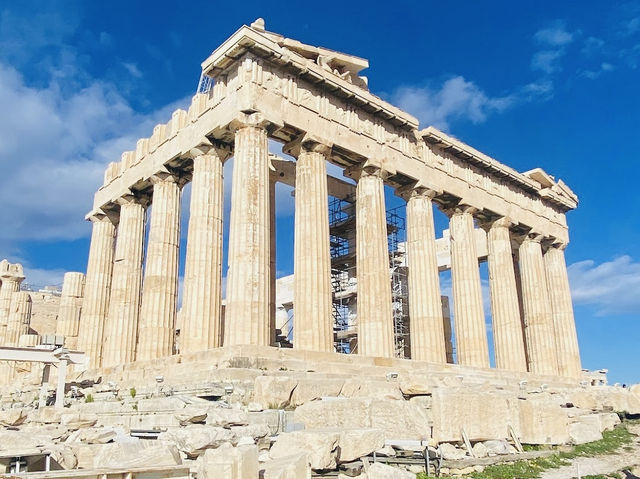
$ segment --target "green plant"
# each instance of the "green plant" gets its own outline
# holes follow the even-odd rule
[[[130,394],[131,398],[135,398],[137,393],[136,389],[134,388],[136,387],[131,387],[129,393],[130,391]]]
[[[93,398],[92,394],[88,394],[85,398],[85,403],[92,403],[94,402],[94,398]]]

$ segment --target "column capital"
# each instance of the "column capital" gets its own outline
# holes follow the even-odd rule
[[[278,124],[265,118],[261,112],[239,112],[237,116],[229,123],[229,129],[233,132],[246,128],[272,129],[276,129],[283,126],[282,124]]]
[[[400,197],[407,201],[411,198],[416,197],[425,197],[431,200],[438,196],[442,194],[442,190],[436,190],[424,185],[420,182],[416,182],[408,185],[403,186],[395,190],[395,194]]]
[[[92,223],[102,223],[109,222],[117,226],[118,220],[118,214],[110,210],[97,209],[93,211],[87,215],[86,219]]]
[[[233,149],[232,145],[213,139],[210,139],[205,137],[201,141],[196,147],[190,149],[185,156],[195,161],[197,158],[208,155],[214,155],[219,157],[222,162],[224,162],[233,155]]]
[[[466,213],[474,215],[482,209],[460,202],[441,209],[443,213],[450,217]]]
[[[332,151],[333,143],[316,135],[312,135],[307,133],[304,133],[283,146],[283,152],[297,158],[302,151],[311,152],[317,152],[322,154],[326,157],[330,156]]]
[[[543,241],[543,245],[546,250],[553,249],[564,251],[568,245],[568,242],[566,242],[554,237],[548,237],[550,238],[545,238]]]
[[[157,172],[150,176],[150,182],[154,185],[161,183],[176,183],[180,188],[184,186],[187,182],[187,178],[178,171],[172,169],[165,168],[165,169]]]
[[[150,204],[150,200],[149,196],[145,194],[141,194],[137,192],[129,191],[113,201],[118,205],[121,206],[132,204],[140,204],[144,209]]]
[[[360,165],[355,165],[351,167],[345,169],[343,175],[351,178],[356,181],[357,181],[364,177],[378,177],[384,180],[388,177],[388,172],[381,167],[376,165],[364,163]]]
[[[508,217],[504,217],[500,216],[502,217],[498,217],[482,221],[478,221],[478,226],[487,232],[492,229],[505,228],[509,229],[513,226],[517,225],[517,222],[515,222]]]

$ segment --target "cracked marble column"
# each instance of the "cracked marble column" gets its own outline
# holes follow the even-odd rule
[[[175,325],[177,310],[179,249],[180,235],[180,209],[181,195],[179,178],[169,173],[163,173],[152,176],[153,192],[149,233],[144,274],[136,356],[136,360],[149,360],[167,356],[173,354],[175,335]]]
[[[232,123],[232,128],[236,129],[235,138],[228,258],[228,268],[224,334],[224,346],[241,344],[262,345],[270,345],[271,340],[269,307],[270,297],[270,225],[268,136],[265,123],[259,113],[245,115]]]
[[[521,278],[523,303],[525,342],[527,350],[528,368],[530,372],[546,375],[557,375],[558,371],[555,336],[551,306],[541,245],[541,236],[534,234],[528,234],[523,240],[519,248],[519,266]]]
[[[64,345],[69,349],[78,349],[78,342],[79,326],[81,315],[85,282],[85,274],[78,272],[68,272],[64,274],[63,286],[60,301],[58,319],[56,323],[56,334],[64,336]]]
[[[500,218],[485,226],[487,233],[489,279],[494,343],[495,361],[497,368],[523,372],[527,372],[527,366],[518,293],[514,268],[510,229],[511,223],[508,218]]]
[[[556,343],[556,349],[558,364],[558,371],[561,376],[576,378],[580,377],[582,369],[569,282],[567,272],[564,250],[566,245],[560,244],[551,244],[544,254],[544,258],[548,288],[551,304]]]
[[[0,345],[4,344],[6,340],[9,314],[10,310],[12,294],[20,290],[20,285],[24,279],[23,270],[21,264],[10,264],[7,260],[0,261],[0,279],[2,283],[0,287]]]
[[[294,267],[294,315],[293,344],[295,349],[318,351],[333,351],[333,327],[332,304],[331,265],[329,238],[328,200],[326,161],[331,150],[330,146],[314,143],[307,143],[302,145],[297,158],[295,188]]]
[[[384,187],[382,171],[375,167],[365,167],[360,172],[356,189],[356,252],[358,292],[357,303],[358,354],[368,356],[393,357],[395,350],[391,296],[391,285],[389,273],[389,264]]]
[[[105,324],[108,313],[112,278],[116,227],[112,218],[105,214],[96,214],[91,217],[92,231],[82,309],[78,338],[78,348],[89,357],[89,367],[94,368],[100,367],[102,363],[102,353],[104,338]]]
[[[222,346],[221,328],[222,278],[223,226],[223,166],[230,153],[230,149],[211,147],[192,151],[194,166],[191,191],[190,214],[188,228],[183,297],[181,316],[183,322],[180,333],[181,353],[200,351]]]
[[[143,246],[145,227],[145,210],[146,202],[132,195],[128,195],[117,200],[121,205],[115,252],[108,318],[105,327],[105,334],[102,367],[110,367],[134,361],[136,356],[136,343],[140,310],[140,304],[142,275]]]
[[[437,192],[424,188],[413,188],[403,194],[407,202],[406,208],[407,230],[407,252],[411,357],[413,359],[441,363],[447,362],[443,316],[443,310],[441,298],[438,266],[437,262],[432,200]]]
[[[5,345],[17,347],[20,336],[28,334],[30,323],[32,307],[32,300],[30,294],[25,291],[18,291],[11,294],[6,338]]]
[[[461,204],[453,210],[450,219],[450,224],[452,293],[454,306],[454,323],[456,336],[457,354],[457,362],[462,365],[486,368],[490,367],[487,336],[475,235],[473,214],[475,209]]]

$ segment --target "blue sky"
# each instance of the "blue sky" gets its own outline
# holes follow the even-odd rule
[[[121,152],[133,148],[138,137],[149,136],[154,125],[167,120],[174,109],[186,106],[197,85],[202,60],[241,25],[263,16],[268,29],[289,37],[368,58],[371,66],[365,73],[372,91],[419,117],[422,128],[433,124],[521,172],[538,166],[568,183],[580,198],[579,208],[568,215],[572,242],[567,250],[583,364],[589,368],[609,367],[611,382],[640,382],[637,346],[640,342],[640,202],[636,187],[640,174],[640,2],[456,2],[454,8],[443,2],[338,2],[307,3],[249,2],[128,2],[0,2],[0,194],[0,256],[24,263],[32,284],[59,283],[64,270],[86,270],[89,227],[83,220],[107,162],[119,160]],[[283,251],[292,250],[293,205],[288,190],[279,191],[278,244]],[[277,259],[280,273],[291,273],[291,259],[286,252]],[[389,207],[402,204],[397,198],[389,198]],[[447,225],[443,217],[438,217],[438,227]]]

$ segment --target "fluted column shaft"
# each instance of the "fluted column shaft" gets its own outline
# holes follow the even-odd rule
[[[7,331],[11,302],[12,294],[20,290],[20,286],[21,280],[11,277],[5,277],[1,277],[2,283],[0,287],[0,345],[6,344],[7,336]]]
[[[11,298],[10,305],[7,328],[7,332],[5,344],[8,346],[18,346],[20,336],[29,332],[30,318],[31,320],[32,301],[29,293],[25,291],[18,291],[11,294]]]
[[[551,245],[544,255],[548,288],[550,297],[555,335],[559,375],[567,377],[579,377],[582,370],[570,289],[564,253],[564,245]]]
[[[77,349],[78,343],[79,326],[82,308],[84,289],[85,277],[83,273],[75,272],[67,272],[64,276],[62,292],[60,300],[58,319],[56,323],[56,334],[61,335],[65,337],[65,346],[70,349]]]
[[[452,264],[452,285],[454,308],[454,319],[457,349],[457,363],[464,365],[489,368],[490,364],[480,276],[474,228],[473,209],[465,207],[455,208],[450,220],[451,258]]]
[[[519,246],[519,262],[522,288],[525,338],[529,371],[539,374],[558,375],[557,358],[552,313],[540,240],[538,236],[528,235]]]
[[[103,355],[103,367],[109,367],[131,362],[135,360],[137,334],[140,308],[145,210],[144,206],[134,198],[127,198],[122,200],[115,253],[108,319],[105,328],[105,341]]]
[[[270,289],[270,237],[268,144],[267,131],[257,118],[247,117],[239,124],[235,136],[235,149],[233,175],[228,258],[229,264],[227,280],[227,298],[225,314],[225,345],[247,344],[260,345],[269,345],[271,336],[269,307]]]
[[[526,372],[527,367],[516,278],[514,269],[510,230],[510,221],[504,217],[493,222],[489,227],[487,240],[490,293],[492,314],[495,360],[496,368]]]
[[[142,301],[138,334],[136,360],[147,360],[172,355],[175,336],[175,325],[177,310],[180,221],[180,188],[174,175],[154,176],[153,196],[151,212],[151,221],[144,274]]]
[[[277,293],[276,288],[276,276],[277,270],[276,266],[277,254],[276,225],[276,211],[277,207],[276,200],[276,191],[277,179],[275,173],[271,171],[269,185],[269,206],[270,228],[270,255],[269,259],[270,275],[269,306],[269,341],[270,345],[275,345],[276,341],[276,297]]]
[[[412,359],[441,363],[446,363],[446,349],[442,307],[436,249],[432,199],[434,192],[423,189],[414,190],[407,197],[406,215],[407,223],[407,245],[410,333],[411,355]]]
[[[296,170],[295,197],[294,281],[294,347],[298,349],[318,351],[333,351],[333,334],[331,264],[329,238],[328,199],[326,165],[327,148],[322,145],[318,145],[311,150],[303,147],[297,159]]]
[[[356,246],[357,280],[358,287],[357,304],[358,353],[368,356],[394,357],[394,339],[387,234],[384,187],[380,169],[363,169],[358,180],[356,190]]]
[[[187,243],[182,310],[181,316],[183,322],[180,333],[182,353],[205,350],[221,346],[221,302],[223,231],[223,162],[229,154],[217,149],[211,149],[205,154],[195,156],[193,173]]]
[[[115,226],[111,219],[106,216],[92,216],[92,232],[85,285],[85,296],[83,302],[78,338],[78,349],[85,352],[89,358],[89,367],[96,368],[102,366],[102,357],[106,319],[108,314],[112,280],[115,237]]]

